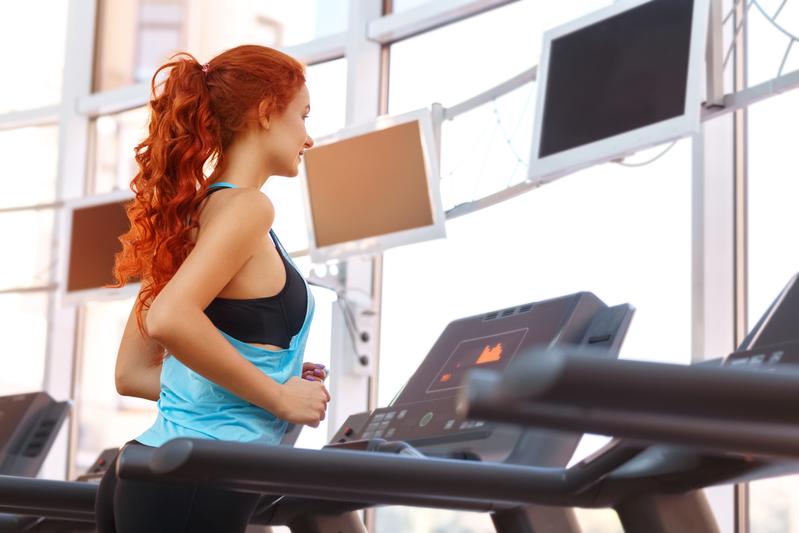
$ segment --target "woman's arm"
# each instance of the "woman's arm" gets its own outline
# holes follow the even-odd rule
[[[132,309],[127,321],[117,357],[115,371],[115,382],[118,393],[124,396],[132,396],[157,401],[160,394],[160,374],[162,366],[164,348],[147,335],[138,330],[135,311]],[[144,315],[146,321],[146,309]]]
[[[196,245],[178,271],[152,303],[146,321],[149,335],[187,367],[246,401],[259,406],[284,420],[316,427],[324,417],[329,396],[322,383],[292,378],[284,384],[277,383],[240,355],[216,329],[203,311],[254,254],[268,244],[268,232],[274,217],[274,210],[267,197],[255,189],[239,189],[228,193],[230,197],[203,221]]]

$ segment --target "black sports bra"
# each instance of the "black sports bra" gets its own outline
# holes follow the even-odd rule
[[[277,295],[262,298],[242,299],[215,298],[204,311],[216,328],[236,339],[246,343],[269,344],[285,349],[289,348],[292,337],[299,333],[305,321],[308,297],[303,279],[300,274],[289,262],[284,255],[283,248],[272,229],[270,234],[286,271],[286,283]],[[208,190],[205,198],[221,189],[231,187],[219,186]]]

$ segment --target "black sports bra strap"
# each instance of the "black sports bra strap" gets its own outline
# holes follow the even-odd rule
[[[204,198],[208,198],[211,194],[220,191],[218,190],[229,189],[233,187],[229,187],[219,186],[221,187],[216,187],[210,188],[207,190]]]

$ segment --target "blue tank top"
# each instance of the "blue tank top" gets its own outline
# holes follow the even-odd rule
[[[160,446],[168,441],[179,437],[202,438],[268,444],[279,444],[288,424],[269,412],[242,399],[194,372],[171,355],[164,360],[160,377],[161,391],[157,404],[158,414],[153,426],[135,440],[149,446]],[[283,384],[293,376],[301,376],[304,351],[314,311],[314,299],[306,282],[302,277],[307,293],[307,303],[304,322],[299,332],[291,338],[288,348],[277,351],[272,351],[252,346],[219,331],[241,355],[278,383]],[[293,268],[297,268],[281,244],[276,240],[275,244],[283,258],[290,263]]]

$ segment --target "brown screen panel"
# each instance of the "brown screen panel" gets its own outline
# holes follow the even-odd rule
[[[307,150],[305,154],[308,188],[317,248],[433,225],[433,213],[428,187],[421,136],[418,120]]]
[[[120,203],[110,203],[73,210],[67,291],[73,291],[98,288],[115,282],[112,272],[115,254],[123,249],[118,237],[131,229],[124,205]]]

